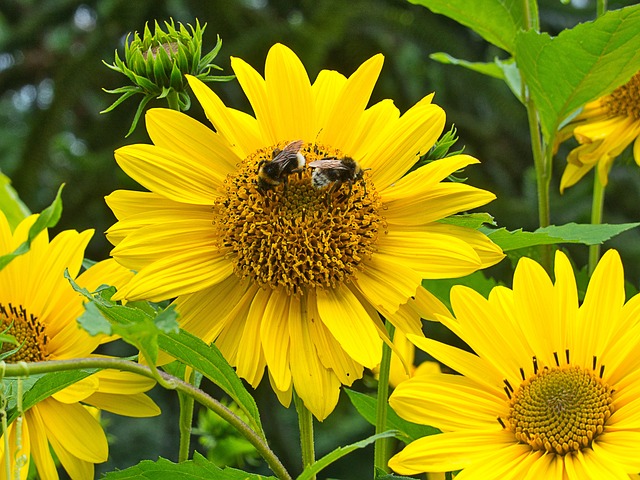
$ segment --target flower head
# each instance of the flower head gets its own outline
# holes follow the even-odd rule
[[[406,331],[420,332],[420,319],[435,301],[420,285],[423,278],[459,277],[500,261],[503,252],[478,231],[437,222],[446,216],[488,203],[494,195],[461,183],[442,182],[450,173],[478,161],[464,154],[436,161],[404,176],[422,153],[426,153],[441,133],[445,122],[443,110],[426,97],[401,116],[389,99],[366,108],[384,59],[376,54],[349,77],[324,69],[312,85],[297,55],[279,43],[267,55],[265,78],[243,61],[233,57],[232,67],[254,110],[254,117],[228,107],[209,89],[191,76],[190,83],[216,132],[177,111],[154,109],[147,113],[147,128],[154,145],[128,145],[115,152],[120,167],[151,192],[116,191],[106,199],[119,221],[106,234],[116,246],[111,255],[123,265],[139,272],[114,298],[158,300],[175,297],[183,327],[209,342],[213,340],[240,375],[256,387],[268,365],[272,386],[285,404],[290,398],[292,386],[317,418],[324,419],[336,405],[341,384],[350,384],[362,375],[363,366],[370,368],[379,364],[383,331],[379,312]],[[278,169],[270,163],[286,160]]]
[[[521,259],[514,274],[513,289],[495,287],[487,299],[467,287],[453,287],[451,297],[455,318],[443,316],[439,319],[477,353],[470,353],[424,337],[409,336],[416,345],[461,375],[436,374],[411,378],[398,386],[390,398],[390,405],[404,419],[440,428],[443,433],[415,440],[390,460],[389,465],[400,474],[462,470],[459,476],[470,479],[501,478],[589,479],[624,478],[640,471],[640,459],[633,453],[640,439],[640,359],[637,354],[640,336],[640,294],[625,303],[624,276],[618,252],[611,250],[604,255],[591,278],[583,303],[579,305],[575,279],[568,258],[559,251],[555,256],[555,284],[540,265],[527,258]]]
[[[177,30],[173,21],[165,23],[166,33],[156,21],[154,34],[146,24],[142,38],[135,31],[131,42],[128,36],[125,44],[124,61],[120,59],[116,50],[114,65],[104,64],[129,78],[133,85],[120,87],[114,90],[106,90],[110,93],[122,94],[118,100],[102,113],[109,112],[131,96],[141,92],[144,96],[140,103],[129,133],[133,131],[145,106],[151,99],[167,97],[172,91],[178,95],[178,105],[182,111],[191,106],[184,74],[190,74],[205,82],[231,80],[233,76],[211,76],[211,69],[221,69],[212,63],[222,45],[219,37],[213,50],[202,57],[202,38],[206,25],[201,27],[198,21],[195,28],[190,25],[188,30],[182,23]]]
[[[571,151],[567,159],[568,163],[563,174],[560,187],[561,191],[575,184],[587,173],[596,166],[601,185],[607,185],[608,175],[614,160],[633,142],[633,155],[636,162],[640,166],[640,71],[628,82],[611,93],[585,105],[583,111],[561,132],[561,138],[573,134],[581,145]]]
[[[64,276],[65,270],[82,286],[93,289],[98,286],[96,277],[107,278],[94,272],[78,275],[81,266],[85,248],[94,232],[63,231],[50,241],[46,229],[34,239],[28,252],[16,258],[0,271],[0,331],[15,338],[19,347],[6,341],[0,349],[6,362],[59,360],[90,356],[102,339],[92,337],[78,327],[76,320],[83,312],[83,297],[75,291]],[[40,478],[58,478],[50,447],[72,479],[94,479],[94,463],[106,462],[108,454],[107,439],[95,415],[95,407],[127,416],[150,416],[159,414],[157,406],[143,393],[153,386],[155,382],[124,372],[102,371],[72,385],[41,401],[23,413],[21,424],[13,422],[3,434],[8,436],[9,452],[5,451],[4,438],[0,439],[0,480],[6,477],[5,461],[8,454],[13,479],[19,468],[21,478],[26,478],[30,461],[34,461]],[[12,234],[5,215],[0,211],[0,256],[13,251],[27,238],[29,229],[36,219],[35,215],[23,220]],[[113,271],[113,265],[109,262],[93,266],[90,270]]]

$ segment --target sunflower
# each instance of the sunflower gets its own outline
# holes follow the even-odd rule
[[[568,156],[567,165],[563,174],[560,187],[561,193],[566,188],[572,186],[597,165],[597,172],[601,184],[607,186],[608,174],[614,161],[633,141],[633,155],[636,162],[640,166],[640,71],[631,80],[611,93],[585,105],[583,110],[559,135],[563,139],[573,134],[581,145],[571,151]]]
[[[452,288],[451,300],[455,318],[444,316],[438,318],[474,350],[475,354],[423,337],[408,335],[415,345],[462,375],[443,374],[414,377],[399,385],[390,398],[390,405],[403,419],[440,428],[442,433],[416,440],[390,459],[389,466],[400,474],[462,470],[457,479],[619,479],[640,472],[640,458],[636,453],[640,438],[640,358],[637,354],[640,340],[640,294],[625,303],[623,268],[618,253],[611,249],[602,258],[591,279],[583,303],[579,304],[575,279],[569,260],[559,251],[555,258],[555,284],[536,261],[526,258],[521,259],[514,274],[513,289],[495,287],[487,299],[471,289],[461,286]]]
[[[241,377],[256,387],[268,366],[271,383],[283,404],[289,402],[292,386],[316,417],[323,420],[335,407],[341,383],[349,385],[362,375],[362,368],[379,364],[383,332],[379,312],[402,327],[413,317],[398,313],[411,297],[418,298],[409,309],[421,309],[433,300],[420,285],[423,278],[458,277],[496,263],[504,256],[499,248],[475,230],[437,222],[441,218],[491,202],[495,195],[461,183],[443,182],[449,174],[478,161],[467,155],[455,155],[407,173],[421,154],[426,154],[443,130],[446,115],[427,96],[402,115],[389,99],[366,108],[383,63],[381,54],[370,58],[349,79],[334,71],[322,70],[312,85],[299,58],[286,47],[276,43],[267,56],[264,78],[240,58],[232,58],[232,67],[255,112],[255,117],[225,106],[218,96],[192,76],[189,82],[215,131],[181,113],[163,109],[151,109],[145,118],[152,145],[130,145],[117,150],[114,156],[123,170],[151,192],[116,191],[105,199],[119,221],[106,234],[115,247],[111,254],[122,265],[139,273],[113,298],[159,300],[175,297],[182,327],[209,342],[214,341]]]
[[[4,359],[7,363],[70,359],[89,356],[100,342],[100,338],[90,336],[78,326],[76,320],[83,312],[83,297],[74,291],[64,274],[66,269],[78,284],[91,289],[108,279],[104,274],[114,271],[113,261],[100,262],[78,277],[86,245],[94,232],[63,231],[50,241],[46,229],[33,240],[30,251],[16,258],[0,272],[0,328],[2,332],[14,336],[21,348]],[[94,464],[106,461],[108,456],[107,439],[96,416],[96,408],[128,416],[139,417],[157,415],[160,411],[153,401],[143,393],[154,385],[153,381],[125,372],[101,371],[41,401],[23,413],[21,427],[11,422],[6,433],[9,447],[8,460],[11,466],[11,478],[26,478],[32,459],[41,478],[56,479],[58,475],[50,447],[64,468],[72,479],[94,479]],[[0,210],[0,256],[11,252],[27,238],[29,229],[38,216],[34,215],[22,221],[12,233],[4,215]],[[6,479],[6,461],[5,438],[0,438],[0,479]],[[3,343],[0,349],[6,355],[17,348],[14,344]]]

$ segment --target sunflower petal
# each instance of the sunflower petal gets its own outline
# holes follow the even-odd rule
[[[337,288],[320,290],[317,293],[317,305],[320,316],[324,324],[346,352],[357,362],[368,368],[378,365],[380,361],[382,342],[375,327],[364,308],[350,290],[342,285]]]

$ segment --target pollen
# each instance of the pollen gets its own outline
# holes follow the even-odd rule
[[[530,445],[534,449],[562,455],[590,447],[595,438],[603,432],[607,421],[613,413],[613,389],[591,370],[576,366],[565,365],[560,367],[545,368],[523,382],[510,400],[510,415],[505,423],[513,432],[519,442]]]
[[[225,194],[214,205],[214,227],[217,231],[218,248],[225,252],[233,263],[236,276],[249,279],[261,287],[282,288],[290,294],[303,294],[307,288],[333,288],[342,283],[349,282],[376,250],[378,236],[385,231],[384,219],[381,214],[381,200],[366,171],[362,179],[350,184],[344,183],[336,192],[329,192],[312,187],[310,167],[288,176],[285,182],[263,193],[257,189],[257,173],[260,163],[272,159],[274,150],[283,148],[288,142],[257,151],[241,162],[236,173],[228,176],[225,182]],[[300,151],[308,163],[325,158],[341,158],[345,155],[338,150],[317,144],[304,144]]]
[[[606,108],[611,116],[627,116],[640,121],[640,72],[636,73],[629,82],[613,91],[607,98],[606,103]]]
[[[3,334],[11,335],[17,340],[17,345],[6,342],[2,343],[0,349],[0,354],[5,354],[11,351],[18,350],[3,360],[9,363],[45,361],[49,356],[47,345],[48,341],[44,326],[34,315],[28,313],[22,305],[16,307],[10,303],[7,306],[0,302],[0,327]]]

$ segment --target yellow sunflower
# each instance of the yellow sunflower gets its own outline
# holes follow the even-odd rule
[[[491,478],[509,479],[592,480],[622,479],[640,471],[640,457],[636,454],[640,440],[640,294],[625,303],[623,268],[618,253],[612,249],[603,256],[590,281],[584,300],[580,306],[573,270],[566,256],[558,251],[555,260],[555,284],[536,262],[526,258],[521,259],[514,274],[513,289],[495,287],[487,300],[472,289],[460,286],[452,288],[451,297],[455,318],[443,316],[439,319],[474,350],[475,354],[423,337],[408,335],[415,345],[462,375],[425,375],[409,379],[398,386],[390,397],[390,405],[403,419],[440,428],[443,433],[415,440],[390,460],[389,467],[401,474],[463,470],[456,478],[485,480]]]
[[[382,332],[379,312],[406,330],[403,320],[414,321],[408,310],[424,311],[432,299],[420,285],[423,278],[458,277],[497,263],[504,255],[498,247],[477,231],[436,222],[452,214],[488,203],[495,195],[462,183],[442,182],[449,174],[478,161],[464,154],[437,161],[404,176],[422,154],[426,154],[443,130],[446,115],[426,97],[402,115],[389,99],[366,108],[384,60],[380,54],[369,59],[348,78],[334,71],[322,70],[313,84],[295,53],[277,43],[266,57],[265,78],[240,58],[232,58],[232,67],[255,112],[255,117],[228,107],[205,85],[191,76],[189,82],[215,131],[181,113],[163,109],[149,110],[145,120],[153,145],[130,145],[117,150],[114,156],[123,170],[151,192],[116,191],[105,199],[119,221],[106,233],[115,247],[111,253],[120,264],[139,272],[114,298],[159,300],[176,297],[183,328],[218,346],[241,377],[256,387],[268,366],[272,385],[285,405],[293,388],[316,417],[323,420],[335,407],[341,384],[350,384],[362,375],[362,368],[379,364]],[[404,315],[398,311],[412,296],[417,298]]]
[[[0,330],[15,337],[21,348],[4,360],[9,363],[69,359],[89,356],[102,340],[90,336],[78,326],[76,320],[83,312],[83,297],[75,292],[64,275],[65,269],[82,286],[91,289],[110,280],[106,274],[115,270],[112,260],[99,263],[77,277],[83,260],[85,248],[94,232],[63,231],[50,241],[46,230],[34,239],[29,252],[16,258],[0,272]],[[153,381],[125,372],[102,371],[62,390],[24,412],[21,427],[12,422],[0,440],[0,479],[7,479],[5,441],[5,433],[9,444],[8,460],[11,471],[10,479],[26,478],[32,459],[40,478],[55,479],[59,476],[49,447],[72,479],[94,479],[94,464],[106,461],[108,456],[107,439],[97,418],[95,408],[133,417],[159,415],[159,408],[143,393],[154,385]],[[13,234],[4,215],[0,210],[0,256],[11,252],[27,238],[28,230],[36,219],[36,215],[29,217],[20,223]],[[0,351],[6,353],[15,349],[15,345],[4,343]]]
[[[572,133],[581,145],[571,151],[568,156],[567,165],[563,174],[560,187],[561,193],[566,188],[572,186],[597,165],[597,172],[601,184],[607,186],[608,174],[614,161],[633,141],[633,155],[636,162],[640,166],[640,71],[629,82],[613,91],[613,92],[585,105],[583,110],[560,134],[561,139],[568,138]]]

